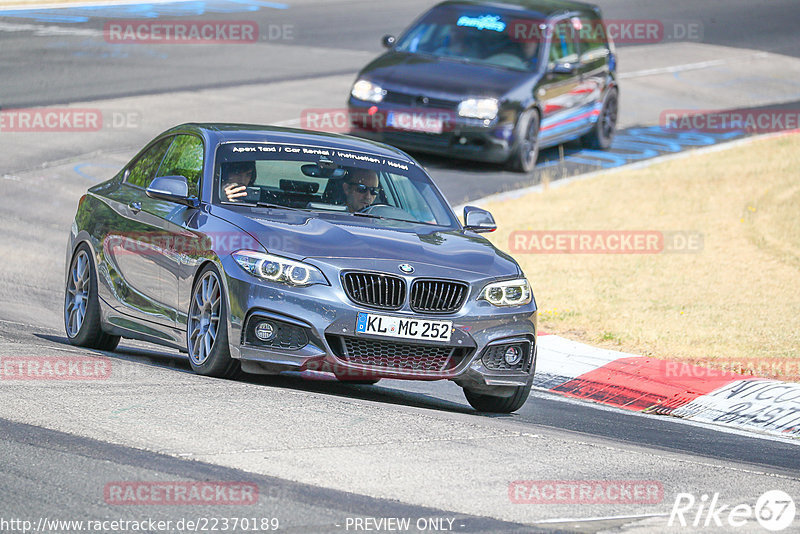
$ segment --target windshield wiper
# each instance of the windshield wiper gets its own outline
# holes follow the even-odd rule
[[[257,202],[254,206],[260,207],[280,209],[298,211],[309,211],[311,210],[282,205],[270,203],[262,202]]]
[[[355,216],[371,218],[378,219],[386,219],[386,217],[384,217],[370,213],[358,212],[354,212],[350,214],[354,216]]]

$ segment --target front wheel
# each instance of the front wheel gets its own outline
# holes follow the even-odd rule
[[[471,391],[465,388],[464,393],[467,400],[473,408],[480,412],[495,413],[511,413],[517,410],[523,406],[527,400],[531,389],[531,385],[516,387],[514,394],[508,397],[502,397],[477,393]]]
[[[120,337],[103,332],[101,324],[101,313],[98,296],[96,272],[92,258],[91,250],[87,244],[83,243],[76,250],[71,261],[65,291],[64,312],[65,330],[70,344],[78,346],[108,351],[113,351],[120,341]]]
[[[534,108],[523,113],[520,117],[517,123],[517,145],[506,165],[513,171],[528,173],[532,172],[535,168],[539,153],[539,141],[540,119],[539,112]]]
[[[617,89],[612,87],[606,95],[597,121],[592,130],[581,138],[582,143],[585,147],[593,149],[607,149],[611,146],[616,130],[618,111],[618,94]]]
[[[231,358],[228,337],[225,295],[220,276],[214,266],[208,265],[202,270],[193,287],[187,325],[187,344],[191,367],[195,373],[207,376],[227,378],[234,378],[240,370],[239,361]]]

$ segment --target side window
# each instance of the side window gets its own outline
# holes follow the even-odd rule
[[[578,55],[576,33],[577,33],[570,21],[561,21],[554,26],[551,41],[549,60],[551,64],[568,62],[573,63],[578,62]]]
[[[179,175],[187,178],[190,196],[198,196],[198,187],[203,167],[203,144],[201,138],[191,135],[182,134],[175,137],[156,175],[159,177],[164,176]]]
[[[580,20],[581,27],[579,32],[581,47],[581,62],[590,62],[604,57],[608,55],[607,39],[607,30],[602,20],[595,17],[582,16]]]
[[[159,141],[143,154],[136,162],[132,164],[127,175],[126,182],[143,188],[147,188],[154,177],[156,170],[161,162],[172,139],[173,138],[169,137]]]
[[[431,212],[429,204],[425,200],[415,184],[405,176],[391,174],[392,181],[397,191],[401,201],[393,204],[404,209],[413,215],[418,221],[431,222],[435,220],[434,216]]]

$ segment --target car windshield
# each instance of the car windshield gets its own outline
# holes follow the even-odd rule
[[[377,155],[348,150],[285,144],[235,142],[220,145],[216,153],[214,201],[224,204],[336,213],[348,216],[370,217],[450,227],[459,226],[451,210],[426,174],[414,164]]]
[[[519,14],[489,7],[448,5],[436,7],[423,16],[398,42],[396,50],[403,52],[417,53],[523,71],[535,71],[539,69],[541,43],[543,39],[542,21]]]

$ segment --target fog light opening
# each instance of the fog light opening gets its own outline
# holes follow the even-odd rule
[[[504,361],[510,366],[517,365],[521,361],[522,355],[522,351],[519,347],[515,346],[511,346],[506,349],[504,356]]]
[[[275,326],[270,322],[264,321],[257,324],[255,328],[255,334],[258,339],[262,341],[268,341],[272,339],[275,335]]]

